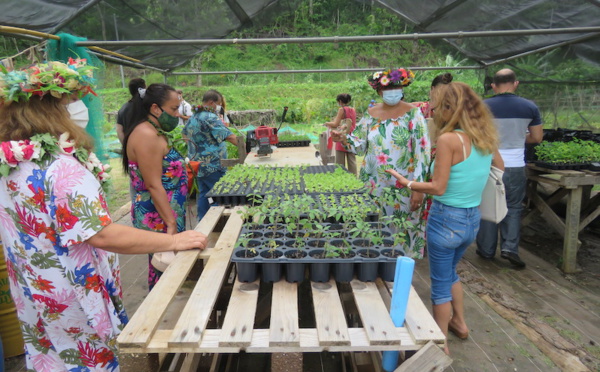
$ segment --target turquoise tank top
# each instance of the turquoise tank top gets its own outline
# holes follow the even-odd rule
[[[446,205],[459,208],[470,208],[479,206],[481,203],[482,193],[486,183],[490,170],[492,159],[492,154],[485,154],[473,145],[471,147],[471,153],[468,158],[461,162],[451,166],[450,174],[446,190],[444,194],[440,196],[434,196],[434,199]],[[463,151],[465,151],[464,142],[463,144]]]

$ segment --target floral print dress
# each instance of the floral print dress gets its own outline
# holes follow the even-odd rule
[[[119,371],[116,338],[128,320],[123,303],[117,254],[90,246],[86,241],[112,222],[99,181],[72,155],[61,154],[38,164],[28,161],[22,162],[6,176],[0,178],[0,233],[3,244],[11,290],[25,342],[27,369],[42,372],[73,371]]]
[[[185,205],[187,197],[188,186],[187,175],[184,160],[180,153],[172,148],[163,158],[162,165],[163,169],[162,174],[162,184],[167,194],[169,202],[177,221],[177,232],[185,231],[186,225],[186,216]],[[133,226],[140,229],[159,232],[166,232],[167,228],[154,205],[150,193],[146,187],[137,163],[129,161],[129,172],[132,186],[135,193],[132,203],[131,212]],[[148,280],[149,290],[152,289],[160,277],[162,273],[151,265],[152,255],[149,255],[149,273]]]
[[[426,180],[428,174],[431,159],[426,120],[418,108],[414,108],[404,115],[396,119],[381,120],[373,117],[367,112],[360,121],[353,132],[348,135],[349,149],[355,151],[359,156],[364,155],[364,159],[359,174],[359,179],[364,182],[371,194],[377,197],[379,203],[383,204],[385,215],[407,220],[412,223],[412,227],[407,231],[405,252],[408,257],[423,258],[425,244],[426,210],[422,207],[414,212],[410,212],[410,190],[401,186],[396,179],[384,171],[392,168],[410,180],[422,182]]]

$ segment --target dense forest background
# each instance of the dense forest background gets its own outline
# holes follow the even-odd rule
[[[201,76],[164,76],[156,71],[123,68],[123,80],[119,66],[108,64],[98,75],[106,112],[115,112],[128,98],[128,93],[121,85],[134,77],[144,77],[149,83],[166,81],[171,85],[183,88],[186,99],[191,103],[199,103],[202,94],[206,89],[215,88],[225,94],[229,108],[234,110],[290,108],[287,120],[297,123],[313,123],[327,121],[336,111],[335,95],[344,92],[350,93],[358,112],[364,111],[371,100],[377,98],[366,82],[366,73],[258,74],[225,74]],[[455,49],[441,41],[436,42],[418,40],[410,41],[261,45],[231,45],[211,47],[193,58],[190,63],[175,71],[241,71],[348,68],[422,66],[456,67],[477,64],[460,55]],[[522,82],[518,93],[539,103],[548,126],[595,128],[600,126],[600,101],[597,84],[589,82],[597,79],[598,69],[572,57],[567,47],[514,60],[510,65],[493,66],[488,70],[450,70],[457,80],[466,82],[483,95],[492,93],[484,90],[484,79],[503,67],[513,67]],[[283,12],[261,27],[248,27],[227,36],[233,38],[336,36],[370,35],[410,33],[414,30],[389,10],[372,6],[367,2],[340,0],[303,0],[292,12]],[[407,101],[427,100],[430,81],[443,70],[430,71],[418,71],[415,83],[406,90]],[[104,25],[105,17],[95,12],[83,15],[72,28],[82,31],[102,21],[103,36],[97,38],[112,38],[109,25]],[[0,58],[12,56],[33,45],[30,41],[1,37],[0,42]],[[161,7],[172,6],[171,1],[159,0],[138,1],[136,6],[152,8],[157,22],[161,19]],[[26,52],[16,59],[16,64],[26,64],[32,54]],[[107,122],[107,130],[112,126]]]

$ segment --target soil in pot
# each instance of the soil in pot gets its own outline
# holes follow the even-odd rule
[[[308,246],[314,248],[323,248],[325,245],[326,241],[321,239],[309,239],[307,243]]]
[[[367,239],[354,239],[352,243],[353,247],[358,248],[365,248],[370,247],[368,248],[373,248],[373,246],[371,241]]]
[[[246,237],[250,239],[259,239],[263,237],[263,233],[261,232],[256,231],[252,231],[247,233],[246,232]]]
[[[270,239],[278,239],[283,237],[284,235],[285,234],[279,231],[268,231],[264,233],[264,237]]]

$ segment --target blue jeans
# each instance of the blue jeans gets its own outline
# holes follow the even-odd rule
[[[434,200],[430,212],[427,227],[427,244],[429,259],[431,286],[431,300],[434,305],[438,305],[452,301],[451,289],[454,284],[460,281],[455,268],[469,245],[473,242],[478,231],[481,217],[478,207],[464,208],[451,207]]]
[[[513,167],[506,168],[503,177],[503,181],[505,185],[508,212],[505,218],[498,224],[488,221],[481,221],[481,226],[477,238],[477,249],[482,256],[489,258],[494,257],[498,243],[498,228],[500,232],[501,246],[501,252],[510,252],[518,254],[518,247],[520,239],[521,220],[521,216],[523,208],[523,202],[526,192],[526,175],[524,167]]]
[[[206,195],[214,186],[225,173],[225,171],[217,171],[206,176],[198,177],[198,187],[199,191],[197,197],[197,217],[199,222],[202,219],[211,206],[217,205],[214,203],[210,204],[208,199]]]

